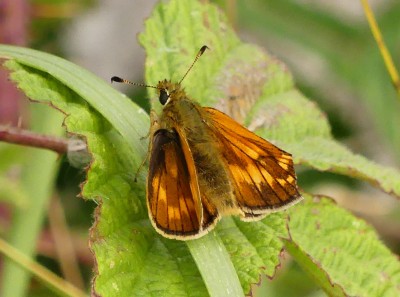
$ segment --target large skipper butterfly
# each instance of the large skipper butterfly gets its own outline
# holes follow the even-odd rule
[[[163,80],[155,86],[136,84],[118,77],[113,77],[111,81],[151,87],[157,89],[160,103],[164,106],[161,115],[157,116],[153,110],[151,114],[150,143],[149,149],[150,159],[147,183],[147,203],[150,219],[157,232],[168,238],[182,240],[199,238],[212,230],[220,218],[225,215],[238,215],[242,221],[253,221],[263,219],[267,214],[285,209],[302,199],[296,184],[296,176],[291,155],[251,132],[223,113],[210,107],[202,107],[186,95],[181,83],[198,59],[208,47],[203,45],[192,64],[179,83]]]

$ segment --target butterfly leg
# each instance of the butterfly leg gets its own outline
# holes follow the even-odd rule
[[[142,140],[151,136],[150,143],[149,147],[148,145],[148,150],[146,156],[141,163],[135,175],[134,181],[137,182],[137,178],[140,171],[146,162],[149,158],[151,151],[152,134],[153,136],[154,134],[154,132],[158,130],[160,128],[158,122],[158,117],[154,110],[151,110],[150,113],[150,122],[151,122],[149,131],[147,135],[141,138],[141,140]]]
[[[150,128],[147,134],[146,135],[141,137],[141,140],[143,140],[147,138],[154,132],[160,128],[158,122],[158,116],[154,110],[151,110],[150,113]]]

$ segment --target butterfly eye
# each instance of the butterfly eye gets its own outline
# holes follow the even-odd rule
[[[167,102],[169,98],[169,94],[165,89],[161,89],[160,92],[159,100],[162,105],[165,105]]]

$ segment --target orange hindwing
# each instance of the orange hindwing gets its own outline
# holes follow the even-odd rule
[[[215,109],[205,107],[203,109],[206,122],[211,130],[220,146],[222,156],[230,174],[236,200],[239,206],[245,214],[244,220],[256,220],[268,213],[284,209],[302,198],[297,189],[296,178],[292,158],[290,154],[282,150],[248,130],[225,114]]]

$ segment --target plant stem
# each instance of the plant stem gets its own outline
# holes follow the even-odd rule
[[[62,154],[66,153],[68,149],[68,140],[63,138],[45,135],[36,133],[26,130],[18,128],[0,125],[0,141],[33,147],[46,149]]]
[[[367,19],[372,33],[374,37],[380,51],[388,72],[392,80],[394,86],[399,96],[400,94],[400,81],[399,74],[397,70],[390,54],[386,46],[381,33],[380,30],[370,6],[368,0],[361,0],[365,13]]]
[[[62,296],[87,297],[87,294],[81,291],[72,285],[37,263],[29,258],[7,243],[7,242],[0,238],[0,252],[24,268],[32,273],[35,277],[41,281],[53,291]]]

